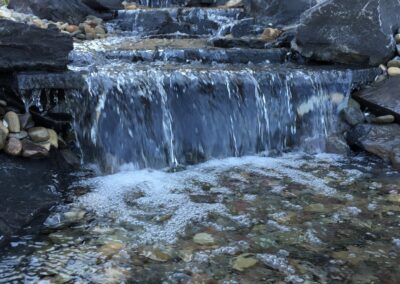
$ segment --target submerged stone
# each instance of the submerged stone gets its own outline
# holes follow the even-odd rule
[[[207,233],[198,233],[193,237],[193,241],[198,244],[203,245],[213,245],[215,244],[215,240],[213,236]]]

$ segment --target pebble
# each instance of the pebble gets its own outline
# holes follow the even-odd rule
[[[388,67],[388,72],[389,76],[400,76],[400,68],[398,67],[390,67],[389,69]]]
[[[31,139],[35,142],[44,142],[48,141],[50,137],[49,133],[47,129],[43,127],[32,127],[34,128],[30,128],[28,132]]]
[[[5,145],[4,150],[7,154],[14,156],[18,156],[21,154],[22,150],[22,144],[20,140],[16,138],[9,138]]]
[[[10,111],[6,113],[4,119],[7,123],[9,131],[15,133],[16,133],[20,132],[21,128],[20,127],[20,121],[18,116],[15,112],[11,111]]]
[[[260,35],[260,39],[266,41],[272,41],[278,38],[282,33],[282,31],[278,29],[270,28],[266,28],[262,34]]]
[[[51,146],[57,149],[58,147],[58,141],[59,141],[57,133],[52,129],[47,129],[49,134],[49,142]]]
[[[9,136],[10,138],[14,138],[20,140],[22,140],[28,137],[28,133],[27,132],[22,130],[21,132],[17,133],[13,133],[9,134]]]
[[[400,44],[400,34],[396,34],[395,37],[396,43],[399,44]]]
[[[395,67],[400,68],[400,57],[397,57],[393,59],[388,62],[387,66],[388,68],[393,67]]]
[[[389,124],[394,122],[395,121],[395,117],[392,115],[384,115],[386,116],[373,117],[371,120],[372,123],[381,124]]]
[[[214,240],[213,236],[207,233],[198,233],[193,237],[193,241],[198,244],[203,245],[211,245],[215,244],[215,240]]]
[[[7,102],[3,100],[0,100],[0,106],[6,107],[7,106]]]
[[[70,33],[74,33],[78,31],[79,31],[79,27],[75,25],[68,25],[65,30]]]

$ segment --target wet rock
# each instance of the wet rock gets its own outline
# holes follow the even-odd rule
[[[370,111],[376,115],[384,116],[390,114],[395,117],[396,121],[400,122],[400,97],[395,90],[400,89],[400,77],[391,77],[389,79],[368,88],[364,88],[358,92],[352,95],[362,106]]]
[[[297,30],[295,43],[293,47],[297,50],[304,56],[318,61],[333,62],[348,64],[359,64],[376,66],[394,57],[396,45],[393,36],[395,29],[399,27],[400,17],[400,3],[396,0],[389,0],[385,1],[373,0],[367,2],[364,0],[355,0],[351,1],[343,0],[326,0],[305,13]],[[368,27],[369,33],[368,37],[364,36],[365,27]]]
[[[400,125],[396,124],[388,124],[384,125],[372,124],[360,124],[353,129],[348,135],[348,142],[352,145],[358,146],[366,151],[371,153],[387,161],[390,161],[392,156],[396,163],[396,158],[398,154],[398,150],[400,145]]]
[[[123,8],[123,4],[121,3],[126,2],[123,0],[82,0],[83,3],[93,9],[97,11],[101,11],[118,10]]]
[[[73,48],[72,37],[61,33],[57,30],[53,29],[42,29],[32,25],[28,25],[0,19],[0,26],[2,27],[0,31],[0,70],[43,70],[61,70],[65,69],[68,62],[68,54]]]
[[[29,135],[33,142],[44,142],[49,140],[50,139],[50,135],[47,129],[43,127],[35,127],[30,129],[29,128],[28,133]]]
[[[58,147],[58,139],[59,141],[57,133],[52,129],[47,129],[47,130],[49,134],[49,142],[51,145],[53,147],[57,149]]]
[[[390,157],[390,160],[392,164],[395,168],[400,169],[400,144],[399,146],[395,146],[392,150]]]
[[[122,243],[113,241],[114,242],[109,242],[105,244],[100,248],[100,252],[105,256],[109,258],[118,253],[122,250],[124,246]]]
[[[226,48],[247,48],[252,49],[250,48],[259,49],[265,49],[266,47],[266,43],[265,41],[258,38],[214,38],[209,41],[209,44],[215,47]]]
[[[167,248],[158,248],[154,247],[156,248],[144,249],[141,253],[141,255],[145,256],[145,257],[158,262],[165,262],[169,261],[172,258],[171,253],[172,255],[171,249]]]
[[[68,149],[64,149],[60,151],[60,154],[65,163],[71,167],[76,168],[78,168],[81,164],[81,162],[78,156],[70,150]]]
[[[400,76],[400,68],[398,67],[389,67],[388,70],[388,75],[391,76]]]
[[[260,36],[259,38],[266,41],[273,41],[277,39],[282,33],[282,31],[278,29],[270,28],[266,28]]]
[[[258,260],[255,258],[253,254],[244,254],[240,255],[236,258],[235,259],[233,263],[232,268],[239,271],[244,271],[244,270],[254,266],[258,263]]]
[[[397,57],[393,59],[388,62],[387,66],[388,68],[393,67],[400,68],[400,57]]]
[[[0,150],[2,150],[4,148],[8,134],[9,134],[9,130],[5,127],[1,121],[0,122]]]
[[[22,156],[26,158],[43,158],[48,156],[49,152],[49,151],[42,147],[31,142],[27,140],[23,140],[25,141],[22,141],[22,146],[23,150],[22,152]]]
[[[346,155],[350,153],[352,151],[351,150],[344,138],[337,136],[329,136],[326,142],[326,151],[329,153],[339,154]]]
[[[243,0],[229,0],[226,4],[221,7],[225,8],[239,8],[244,6]]]
[[[19,117],[21,129],[27,129],[33,127],[33,122],[32,117],[28,111],[27,113],[19,115]]]
[[[365,119],[364,115],[360,108],[360,104],[356,101],[350,98],[347,107],[346,107],[341,111],[341,115],[342,115],[346,122],[353,126],[363,123]]]
[[[383,116],[373,117],[371,120],[372,123],[381,124],[389,124],[394,122],[395,121],[395,117],[392,115],[387,115]]]
[[[43,225],[51,229],[59,229],[67,227],[72,225],[80,221],[85,217],[86,213],[85,211],[78,209],[75,208],[70,211],[58,213],[55,213],[49,216],[45,221]]]
[[[79,27],[76,25],[68,25],[65,30],[70,33],[74,33],[78,31],[79,31]]]
[[[98,15],[98,13],[92,9],[81,2],[81,0],[14,0],[10,0],[8,7],[22,13],[30,13],[42,18],[58,22],[60,21],[72,24],[78,24],[84,21],[88,15]]]
[[[5,114],[4,120],[6,121],[9,131],[13,133],[17,133],[20,132],[21,128],[20,127],[20,123],[18,115],[15,112],[11,111]]]
[[[264,22],[264,23],[271,24],[275,26],[281,26],[293,24],[298,22],[303,12],[309,9],[319,1],[311,0],[249,0],[245,2],[245,7],[248,12]]]
[[[14,138],[20,140],[22,140],[26,138],[27,136],[28,138],[28,133],[25,131],[20,131],[22,132],[14,133],[9,134],[10,139],[11,138]]]
[[[203,245],[213,245],[215,244],[215,240],[214,240],[213,236],[207,233],[198,233],[193,237],[193,241],[198,244]]]
[[[18,156],[21,154],[22,150],[22,144],[20,140],[15,138],[9,138],[5,145],[4,150],[6,153],[12,156]]]

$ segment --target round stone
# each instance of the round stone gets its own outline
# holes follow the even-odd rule
[[[29,130],[28,132],[30,137],[34,142],[44,142],[48,141],[50,137],[49,133],[47,129],[43,127],[34,127],[30,129]]]
[[[388,72],[389,76],[400,76],[400,68],[398,67],[390,67],[389,69],[388,67]]]
[[[9,131],[13,133],[17,133],[20,132],[20,121],[18,116],[15,112],[11,111],[10,111],[6,113],[4,119],[7,123]]]
[[[22,150],[22,144],[20,140],[15,138],[13,138],[11,137],[6,143],[4,149],[5,152],[10,155],[14,156],[18,156],[21,154]]]

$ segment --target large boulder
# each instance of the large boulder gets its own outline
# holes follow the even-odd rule
[[[317,0],[246,0],[245,5],[246,9],[254,16],[255,16],[263,22],[270,23],[275,26],[290,25],[298,22],[303,12],[307,10],[317,4]]]
[[[57,29],[42,29],[35,26],[0,19],[0,71],[17,70],[60,70],[65,69],[68,62],[68,54],[73,48],[73,42],[71,36],[60,33]]]
[[[349,64],[364,65],[370,65],[374,66],[387,61],[394,55],[396,46],[393,34],[400,24],[400,2],[397,0],[326,0],[304,13],[299,26],[297,30],[296,37],[293,47],[299,51],[303,56],[319,61]]]
[[[377,115],[386,115],[390,114],[394,116],[399,123],[400,121],[400,94],[398,90],[400,90],[400,77],[391,77],[389,79],[374,85],[362,89],[354,94],[353,97],[365,108]]]
[[[82,0],[83,3],[93,9],[99,11],[105,11],[114,10],[118,10],[123,8],[122,2],[124,2],[124,0]]]
[[[86,5],[80,0],[10,0],[8,7],[15,10],[19,12],[31,14],[38,16],[38,17],[54,21],[60,21],[67,22],[71,24],[78,24],[84,21],[88,15],[92,15],[99,16],[97,12]]]
[[[396,168],[400,168],[400,125],[396,124],[378,125],[380,124],[359,124],[348,133],[347,138],[350,145],[359,147],[366,151],[375,155],[381,158],[386,161],[391,162]]]

